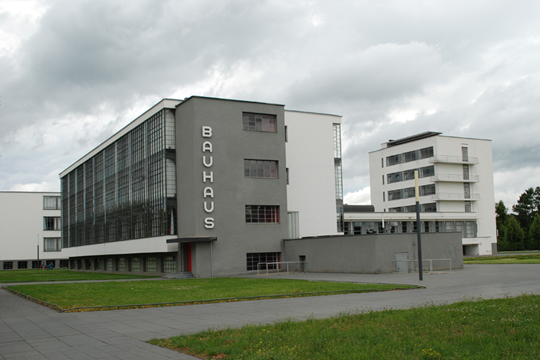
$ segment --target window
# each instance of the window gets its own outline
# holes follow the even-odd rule
[[[466,147],[462,147],[462,158],[463,162],[467,162],[469,161],[468,154],[468,148]]]
[[[43,197],[44,203],[44,207],[42,207],[46,210],[56,210],[61,209],[61,201],[59,196],[45,196]]]
[[[430,232],[430,229],[429,222],[423,222],[424,228],[424,232],[426,233]]]
[[[257,270],[257,264],[261,264],[259,268],[266,270],[266,264],[271,263],[280,262],[280,253],[246,253],[247,267],[247,271],[253,270]],[[268,265],[268,269],[276,269],[276,264]]]
[[[386,158],[387,166],[390,166],[401,163],[401,154],[396,154],[398,155],[389,156]]]
[[[243,129],[249,131],[274,132],[276,132],[276,116],[274,115],[255,114],[249,113],[243,113]]]
[[[404,208],[404,212],[409,212],[407,213],[416,212],[416,205],[412,205],[410,206],[405,206]]]
[[[69,260],[60,260],[60,268],[68,268],[69,266]]]
[[[388,212],[403,212],[403,208],[401,207],[395,207],[387,209],[390,211]]]
[[[392,191],[388,191],[388,199],[389,201],[401,199],[402,197],[402,190],[394,190]]]
[[[469,180],[469,166],[467,165],[463,165],[463,180]]]
[[[131,258],[130,261],[130,271],[137,272],[139,272],[140,268],[140,263],[139,258]]]
[[[44,217],[44,230],[61,230],[61,218],[59,217]]]
[[[424,212],[436,212],[437,210],[436,203],[429,203],[425,204],[422,204],[421,207],[421,211]]]
[[[472,212],[471,202],[469,201],[465,201],[464,204],[465,202],[464,206],[465,204],[465,212]]]
[[[415,178],[415,173],[414,175],[415,170],[414,169],[412,170],[408,170],[403,172],[403,179],[406,180],[414,180]]]
[[[105,270],[109,270],[110,271],[114,270],[113,267],[113,258],[107,258],[106,261],[105,266]]]
[[[402,172],[395,172],[397,173],[393,173],[387,174],[387,180],[388,184],[389,184],[402,181]],[[384,179],[383,182],[384,184]]]
[[[434,176],[435,174],[434,166],[430,166],[426,167],[420,168],[419,175],[420,178]]]
[[[45,238],[43,239],[44,243],[44,250],[45,252],[54,251],[59,251],[62,249],[62,245],[61,238]]]
[[[427,158],[432,157],[434,156],[433,149],[433,147],[428,147],[419,150],[419,159],[423,159]]]
[[[464,197],[465,199],[469,199],[471,198],[470,183],[464,183]]]
[[[362,222],[353,222],[353,233],[354,235],[358,235],[362,233]]]
[[[403,222],[401,223],[402,233],[407,233],[408,231],[408,227],[407,222]]]
[[[3,266],[3,270],[9,270],[13,269],[13,262],[11,261],[4,261]]]
[[[244,162],[244,177],[261,178],[278,178],[278,162],[271,160],[255,160],[246,159]]]
[[[416,151],[412,151],[404,153],[403,152],[402,158],[403,156],[403,162],[409,162],[417,160]]]
[[[271,205],[270,206],[264,205],[245,205],[245,215],[246,223],[279,223],[279,206],[275,206]]]
[[[383,186],[385,183],[384,179],[384,175],[382,175],[382,182]]]
[[[385,192],[382,193],[383,197],[383,202],[385,202]]]
[[[464,238],[473,238],[477,236],[476,233],[476,222],[474,221],[466,221],[465,223],[463,235]]]
[[[175,256],[165,256],[163,259],[163,272],[166,273],[174,273],[177,271],[176,268],[176,261]]]
[[[288,127],[286,126],[284,127],[285,137],[285,142],[288,142]]]
[[[18,269],[27,269],[28,267],[28,262],[26,261],[18,261]]]
[[[410,188],[403,189],[403,198],[408,198],[415,197],[415,189],[414,187],[410,187]]]
[[[40,265],[40,261],[32,261],[32,269],[39,269]]]
[[[117,261],[117,271],[125,271],[125,258],[118,258]]]
[[[341,125],[339,124],[333,124],[333,131],[334,151],[334,158],[341,158],[342,156],[341,135]]]
[[[431,184],[429,185],[425,185],[420,187],[420,196],[424,196],[431,195],[435,194],[435,184]]]
[[[145,271],[148,272],[156,272],[156,258],[154,257],[148,257],[146,258],[145,259]]]

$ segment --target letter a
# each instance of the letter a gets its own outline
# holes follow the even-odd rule
[[[210,198],[214,198],[214,192],[212,188],[210,187],[205,187],[203,193],[203,198],[210,197]]]
[[[212,145],[209,141],[205,141],[202,145],[202,151],[204,152],[208,151],[208,152],[212,153]]]

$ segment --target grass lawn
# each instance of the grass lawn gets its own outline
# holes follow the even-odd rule
[[[143,278],[150,278],[153,276],[122,274],[94,273],[90,272],[79,272],[62,269],[48,270],[29,269],[27,270],[16,270],[0,271],[0,283],[34,282],[55,281],[96,280],[132,279]]]
[[[519,255],[497,256],[475,257],[463,258],[464,264],[540,264],[540,254],[534,254],[532,255]]]
[[[417,288],[415,286],[384,284],[366,284],[280,279],[216,278],[195,279],[148,281],[56,284],[38,285],[26,285],[10,286],[9,288],[43,301],[57,305],[63,309],[94,306],[136,305],[179,302],[189,302],[216,299],[227,299],[247,297],[267,297],[276,295],[289,294],[300,297],[304,293],[341,291],[346,292],[354,292],[365,289],[386,290],[398,288]]]
[[[321,320],[311,319],[299,322],[293,320],[262,326],[247,325],[239,329],[226,329],[158,340],[154,339],[150,343],[174,349],[206,359],[427,359],[540,359],[540,296],[521,296],[516,298],[471,301],[443,306],[430,306],[405,310],[390,310],[357,314],[348,314]]]

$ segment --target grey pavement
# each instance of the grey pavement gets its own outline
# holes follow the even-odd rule
[[[334,316],[340,313],[370,310],[399,309],[432,304],[442,304],[478,298],[497,298],[522,294],[540,294],[540,265],[465,265],[464,269],[432,274],[424,273],[424,281],[419,281],[418,274],[336,274],[318,273],[279,275],[284,278],[371,283],[421,284],[425,289],[401,291],[250,301],[142,309],[105,311],[77,313],[61,313],[11,294],[6,291],[0,291],[0,359],[187,359],[196,358],[147,344],[146,340],[196,332],[210,328],[240,327],[246,324],[264,324],[291,318],[302,320],[308,317],[321,318]]]

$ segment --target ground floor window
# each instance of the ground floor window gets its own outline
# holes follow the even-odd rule
[[[175,257],[173,256],[167,256],[163,258],[163,272],[166,273],[172,273],[176,272],[176,264]]]
[[[107,258],[106,261],[105,266],[105,270],[107,270],[112,271],[113,269],[113,258]]]
[[[258,264],[261,264],[260,268],[266,269],[266,265],[261,265],[264,264],[278,262],[280,261],[280,253],[247,253],[247,271],[253,270],[257,270]],[[276,269],[276,264],[271,264],[273,265],[268,265],[268,269]]]
[[[148,257],[146,258],[145,259],[145,271],[148,272],[156,272],[156,258],[154,257]]]
[[[18,269],[27,269],[28,267],[28,262],[26,261],[18,261]]]
[[[32,269],[39,269],[39,261],[32,261]]]
[[[125,271],[125,258],[118,258],[117,261],[117,271]]]
[[[13,269],[13,262],[11,261],[5,261],[3,264],[3,270],[9,270]]]
[[[69,266],[69,260],[60,260],[60,268],[68,268]]]
[[[140,270],[139,258],[131,258],[130,263],[130,270],[135,272],[139,272]]]

